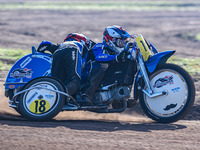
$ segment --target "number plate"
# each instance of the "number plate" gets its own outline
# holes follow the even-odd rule
[[[50,105],[49,102],[43,99],[39,100],[36,100],[31,103],[29,107],[30,111],[33,113],[37,114],[41,114],[49,110],[50,109]]]
[[[147,61],[149,57],[151,54],[151,53],[143,37],[141,36],[143,35],[138,35],[136,39],[136,41],[140,50],[141,53],[144,59],[144,61]]]

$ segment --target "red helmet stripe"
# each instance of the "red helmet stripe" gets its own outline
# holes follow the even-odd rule
[[[112,37],[108,34],[104,35],[110,40],[112,41],[113,39],[113,37]]]
[[[71,37],[73,38],[79,42],[81,41],[81,39],[76,37]]]

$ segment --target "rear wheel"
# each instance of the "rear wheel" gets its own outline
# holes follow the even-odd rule
[[[160,66],[151,74],[149,78],[151,87],[154,93],[163,92],[164,90],[165,94],[164,95],[152,98],[148,97],[147,95],[142,92],[141,91],[140,98],[140,103],[143,110],[147,116],[158,122],[166,123],[173,122],[174,122],[184,117],[190,110],[193,105],[195,98],[195,88],[194,83],[190,75],[182,68],[176,65],[172,64],[165,64],[161,66]],[[143,88],[147,90],[147,86],[143,86],[145,87]]]
[[[46,89],[56,90],[60,91],[65,92],[65,91],[62,85],[56,80],[52,78],[48,77],[42,77],[34,80],[30,82],[26,85],[25,86],[23,90],[30,89],[30,90],[20,95],[19,104],[19,112],[28,119],[40,121],[52,119],[54,117],[60,112],[63,107],[65,100],[65,99],[64,95],[48,90]],[[48,89],[37,88],[33,88],[35,87],[43,87]]]

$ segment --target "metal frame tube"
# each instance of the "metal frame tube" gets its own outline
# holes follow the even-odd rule
[[[74,98],[70,95],[64,92],[58,91],[59,90],[54,90],[43,87],[37,87],[39,86],[35,87],[29,88],[25,90],[23,90],[15,94],[12,99],[14,102],[15,97],[25,92],[35,89],[44,89],[54,92],[64,95],[68,97],[74,101],[74,103],[78,106],[76,107],[81,107],[79,105]]]

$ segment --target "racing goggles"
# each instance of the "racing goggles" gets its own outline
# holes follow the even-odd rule
[[[116,46],[120,47],[121,48],[125,47],[126,43],[130,41],[130,38],[124,38],[126,39],[121,38],[117,38],[119,39],[116,39]]]

